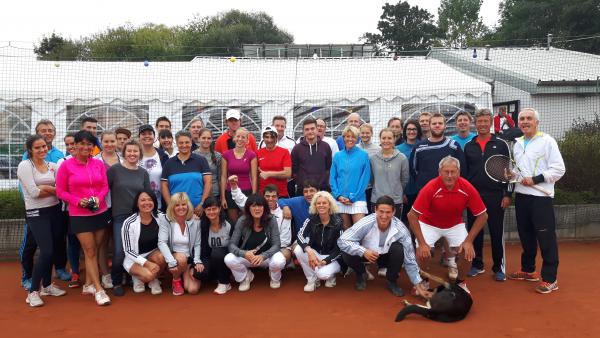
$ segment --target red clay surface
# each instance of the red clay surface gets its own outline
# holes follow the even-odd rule
[[[474,305],[468,317],[462,322],[448,324],[434,322],[414,314],[399,324],[392,321],[402,306],[402,298],[393,297],[384,287],[384,279],[369,282],[365,293],[353,290],[354,278],[338,278],[338,286],[333,289],[319,288],[315,293],[307,294],[302,291],[305,280],[300,270],[285,271],[281,290],[270,290],[266,272],[259,272],[249,292],[239,293],[236,286],[225,296],[212,294],[215,284],[205,285],[200,295],[176,297],[165,286],[163,295],[134,294],[129,287],[123,298],[112,297],[113,305],[106,307],[96,307],[92,297],[80,295],[81,289],[68,289],[68,295],[60,298],[44,297],[46,306],[32,309],[25,303],[26,293],[19,285],[20,267],[16,262],[0,262],[0,324],[2,337],[261,337],[495,337],[600,337],[600,264],[600,242],[560,243],[559,290],[547,295],[541,295],[534,292],[535,283],[512,281],[501,283],[493,281],[489,270],[484,274],[467,281],[474,298]],[[507,245],[508,272],[518,268],[520,249],[519,245]],[[409,290],[408,279],[404,275],[400,280],[404,289]],[[407,300],[414,302],[418,300],[409,296]],[[489,259],[489,247],[484,252]]]

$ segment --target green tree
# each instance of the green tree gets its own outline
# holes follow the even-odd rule
[[[366,33],[360,38],[368,43],[374,44],[380,49],[386,49],[397,53],[406,52],[424,51],[430,48],[434,41],[439,36],[439,32],[433,21],[433,15],[426,10],[422,9],[417,6],[411,6],[407,1],[402,1],[395,4],[386,3],[382,8],[383,12],[377,25],[379,33]]]
[[[596,0],[548,0],[544,1],[530,0],[503,0],[500,5],[500,25],[495,34],[495,39],[500,40],[502,45],[529,45],[536,44],[545,45],[547,33],[553,34],[554,46],[590,53],[600,53],[600,1]]]
[[[83,48],[81,44],[72,40],[63,38],[63,37],[53,32],[48,36],[43,36],[38,45],[34,46],[34,51],[39,60],[59,60],[63,59],[72,60],[78,59],[83,50]]]
[[[458,48],[462,48],[466,47],[483,36],[488,30],[479,15],[483,0],[442,0],[438,12],[438,28],[443,35],[442,44],[447,47]]]
[[[274,24],[272,17],[263,12],[252,13],[236,10],[232,10],[212,17],[196,17],[183,27],[181,37],[185,53],[193,55],[231,55],[240,56],[242,52],[241,48],[243,44],[252,44],[261,43],[276,44],[293,43],[292,35]]]

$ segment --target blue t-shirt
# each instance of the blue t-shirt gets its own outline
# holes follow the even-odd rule
[[[462,138],[457,134],[452,136],[451,139],[455,140],[460,146],[463,151],[466,144],[467,143],[477,135],[476,133],[472,132],[470,132],[468,136],[466,138]]]
[[[65,157],[63,153],[57,148],[53,146],[51,149],[49,149],[45,159],[47,162],[56,163],[61,159]],[[28,154],[26,151],[23,155],[22,160],[24,160],[28,159]]]
[[[174,194],[178,192],[186,192],[194,208],[202,202],[202,198],[204,186],[203,177],[212,174],[206,159],[196,154],[192,153],[190,157],[186,161],[182,162],[177,156],[168,159],[163,166],[161,180],[168,181],[170,194]]]
[[[309,204],[303,196],[294,197],[285,199],[279,199],[278,202],[280,207],[288,206],[292,212],[294,227],[294,232],[298,233],[303,225],[305,220],[309,218]]]

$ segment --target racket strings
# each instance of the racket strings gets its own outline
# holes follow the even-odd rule
[[[513,167],[511,162],[509,158],[502,156],[495,157],[489,158],[485,165],[485,169],[488,175],[494,179],[500,181],[505,182],[509,182],[514,178]]]

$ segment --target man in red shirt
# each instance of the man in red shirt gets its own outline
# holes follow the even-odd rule
[[[233,139],[234,135],[237,130],[241,125],[241,112],[236,109],[229,109],[226,113],[226,121],[228,128],[221,136],[219,136],[215,142],[215,151],[216,151],[222,154],[226,151],[235,147],[235,143]],[[248,133],[248,143],[246,148],[255,152],[257,151],[257,147],[255,138],[252,133]]]
[[[291,157],[288,150],[277,145],[277,132],[274,127],[268,126],[263,129],[262,134],[263,140],[265,147],[261,148],[257,151],[259,175],[259,190],[262,195],[265,185],[273,184],[278,187],[279,197],[289,198],[287,186],[287,179],[291,177]]]
[[[473,244],[473,240],[480,231],[487,220],[486,208],[478,192],[468,181],[460,177],[460,162],[455,157],[447,156],[442,159],[439,164],[439,176],[428,182],[420,191],[417,198],[408,215],[408,220],[417,242],[417,256],[425,265],[426,271],[431,255],[431,249],[440,238],[445,238],[450,246],[450,251],[448,259],[450,279],[454,279],[466,289],[464,282],[466,274],[475,255]],[[465,207],[469,209],[476,218],[470,232],[467,232],[462,216]],[[463,254],[458,258],[463,258],[457,265],[456,258],[458,254]]]

